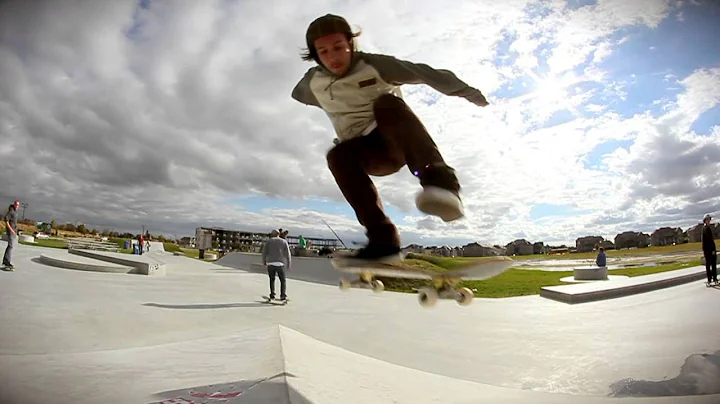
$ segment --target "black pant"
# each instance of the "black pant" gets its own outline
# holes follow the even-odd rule
[[[7,267],[12,267],[12,258],[13,250],[18,241],[18,236],[7,232],[8,238],[8,244],[4,254],[2,264]]]
[[[369,243],[400,246],[400,238],[396,227],[385,213],[379,195],[370,175],[381,177],[396,173],[405,166],[419,179],[422,186],[435,186],[459,193],[460,187],[454,168],[447,166],[434,141],[422,123],[402,99],[387,93],[376,100],[374,106],[377,128],[366,136],[361,136],[339,143],[328,152],[327,157],[329,168],[345,198],[354,210],[359,223],[366,228]]]
[[[268,272],[270,280],[270,297],[273,298],[275,297],[275,278],[277,274],[280,280],[281,290],[280,299],[287,297],[286,292],[286,279],[285,275],[284,266],[268,265]]]
[[[708,282],[717,281],[717,255],[710,252],[704,252],[706,270]]]

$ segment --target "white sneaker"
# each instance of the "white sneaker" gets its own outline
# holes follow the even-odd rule
[[[452,192],[442,188],[433,186],[427,186],[416,196],[416,205],[419,210],[427,214],[437,216],[441,218],[446,222],[454,221],[464,216],[464,211],[463,204],[459,197]]]

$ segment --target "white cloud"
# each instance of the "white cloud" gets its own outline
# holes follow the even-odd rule
[[[363,31],[360,48],[449,69],[487,95],[493,105],[481,109],[461,99],[443,96],[431,107],[421,101],[438,93],[425,86],[406,86],[404,94],[460,176],[468,218],[450,225],[418,214],[412,201],[419,185],[407,171],[376,180],[384,201],[404,214],[403,241],[506,243],[521,234],[535,240],[572,240],[629,203],[628,218],[661,213],[675,204],[710,203],[703,193],[717,176],[711,164],[694,164],[669,176],[657,166],[686,164],[665,151],[674,146],[689,156],[712,156],[717,130],[704,136],[688,132],[692,122],[718,102],[717,70],[701,70],[677,82],[687,89],[658,121],[647,113],[624,119],[599,99],[625,99],[632,90],[627,83],[600,67],[629,36],[615,39],[620,29],[635,25],[655,28],[677,6],[659,2],[599,1],[597,5],[571,10],[558,1],[462,1],[449,8],[430,0],[403,3],[374,0],[358,5],[340,1],[290,2],[152,2],[149,10],[135,10],[135,1],[29,6],[21,2],[3,2],[0,23],[4,28],[0,55],[0,196],[28,200],[35,214],[66,221],[80,220],[100,226],[139,229],[140,223],[170,233],[189,234],[200,223],[258,229],[281,227],[329,235],[320,215],[344,237],[361,238],[355,218],[329,212],[273,208],[257,214],[233,201],[257,193],[285,200],[344,201],[326,167],[325,155],[334,135],[323,112],[291,101],[289,92],[310,65],[299,58],[308,22],[327,12],[342,14]],[[590,214],[533,222],[530,207],[536,203],[570,205]],[[601,159],[597,168],[586,168],[588,154],[604,142],[637,140],[629,149],[618,149]],[[508,99],[499,89],[526,80],[526,94]],[[596,227],[609,233],[629,224],[618,218],[616,223]],[[554,116],[564,116],[564,124],[538,129]],[[500,53],[500,46],[510,36],[509,54]],[[680,186],[682,175],[693,177],[692,186]],[[652,199],[653,191],[672,199]]]

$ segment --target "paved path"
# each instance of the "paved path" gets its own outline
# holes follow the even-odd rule
[[[720,322],[717,318],[720,290],[696,282],[642,295],[572,306],[534,296],[506,299],[477,299],[469,308],[442,301],[433,309],[420,308],[414,295],[356,290],[341,292],[336,286],[293,280],[289,284],[290,305],[274,306],[261,303],[260,295],[268,293],[267,276],[166,254],[167,275],[162,277],[77,271],[45,266],[33,260],[45,249],[19,245],[16,255],[16,272],[0,272],[0,376],[4,382],[0,402],[44,403],[153,402],[181,397],[187,402],[213,402],[208,395],[226,395],[228,402],[354,403],[487,402],[522,403],[591,403],[618,402],[607,395],[615,392],[645,396],[720,392]],[[630,403],[719,403],[720,396],[698,396],[634,399]]]

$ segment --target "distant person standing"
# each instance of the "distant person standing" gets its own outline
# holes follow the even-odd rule
[[[138,238],[138,254],[142,256],[145,245],[144,241],[144,237],[141,233]]]
[[[289,246],[286,240],[279,237],[281,233],[273,229],[263,247],[262,254],[263,265],[267,268],[270,282],[270,298],[275,300],[275,276],[279,277],[281,287],[280,300],[287,300],[286,287],[286,282],[285,269],[290,270],[291,266],[291,256]]]
[[[707,287],[713,282],[718,285],[717,270],[717,252],[711,225],[710,226],[711,218],[710,214],[706,214],[703,219],[703,227],[701,235],[701,243],[704,256],[707,276]]]
[[[4,217],[5,226],[8,237],[8,244],[4,254],[2,263],[5,270],[14,271],[14,266],[12,263],[12,255],[14,247],[18,239],[17,215],[17,211],[20,205],[20,203],[17,199],[13,204],[9,206],[8,210]]]
[[[599,267],[605,267],[606,265],[606,255],[603,247],[599,247],[599,252],[596,259],[596,265]]]

